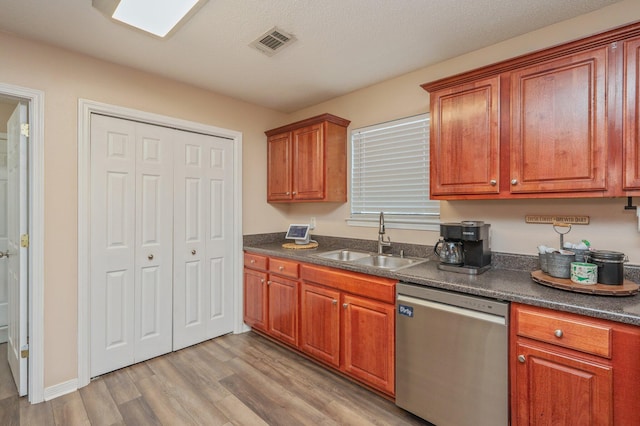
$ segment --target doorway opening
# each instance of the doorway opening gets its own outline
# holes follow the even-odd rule
[[[0,344],[2,367],[11,370],[1,385],[4,391],[12,390],[20,396],[27,396],[31,403],[44,401],[43,359],[42,355],[43,329],[43,210],[43,104],[44,94],[39,91],[0,83],[0,341],[6,341]]]

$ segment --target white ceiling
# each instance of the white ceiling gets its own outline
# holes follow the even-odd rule
[[[117,63],[148,71],[185,82],[242,100],[285,112],[292,112],[367,86],[501,41],[564,20],[604,7],[619,0],[211,0],[183,27],[167,40],[159,40],[109,20],[91,5],[91,0],[0,0],[0,30],[52,44]],[[270,58],[247,45],[274,25],[292,34],[297,41]]]

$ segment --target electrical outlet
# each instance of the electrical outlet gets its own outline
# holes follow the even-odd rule
[[[311,217],[309,222],[310,228],[311,230],[315,229],[316,225],[316,219],[315,217]]]

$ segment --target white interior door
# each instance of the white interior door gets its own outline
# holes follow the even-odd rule
[[[8,243],[7,194],[7,143],[6,134],[0,134],[0,252],[7,253]],[[8,270],[8,260],[6,256],[0,257],[0,343],[5,343],[8,339]]]
[[[172,173],[173,155],[170,129],[94,114],[91,119],[91,376],[99,375],[171,351],[172,267]]]
[[[233,141],[218,137],[178,131],[175,147],[174,182],[174,322],[173,349],[177,350],[227,333],[233,330],[233,226],[235,220],[233,197]]]
[[[14,111],[7,124],[7,175],[8,183],[7,187],[8,205],[7,217],[8,225],[8,266],[8,361],[20,396],[27,395],[27,358],[21,356],[21,349],[27,349],[27,244],[21,244],[21,235],[27,235],[28,230],[27,215],[27,137],[21,130],[22,124],[27,124],[27,105],[19,104]]]

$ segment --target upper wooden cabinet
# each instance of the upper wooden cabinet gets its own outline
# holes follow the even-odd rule
[[[351,121],[329,114],[324,114],[264,132],[267,136],[267,202],[346,202],[347,198],[346,180],[347,166],[347,127]]]
[[[639,73],[640,67],[640,37],[624,41],[623,45],[624,57],[624,124],[623,131],[624,135],[623,154],[624,163],[623,164],[623,190],[640,190],[640,151],[639,147],[640,141],[640,77]]]
[[[436,196],[459,194],[498,194],[499,190],[498,182],[500,171],[500,150],[499,105],[500,79],[496,76],[444,89],[431,93],[431,126],[430,151],[431,195]]]
[[[640,195],[640,156],[638,146],[640,111],[638,99],[640,80],[638,76],[640,40],[640,23],[583,39],[422,85],[431,94],[431,194],[434,199],[595,197]]]

